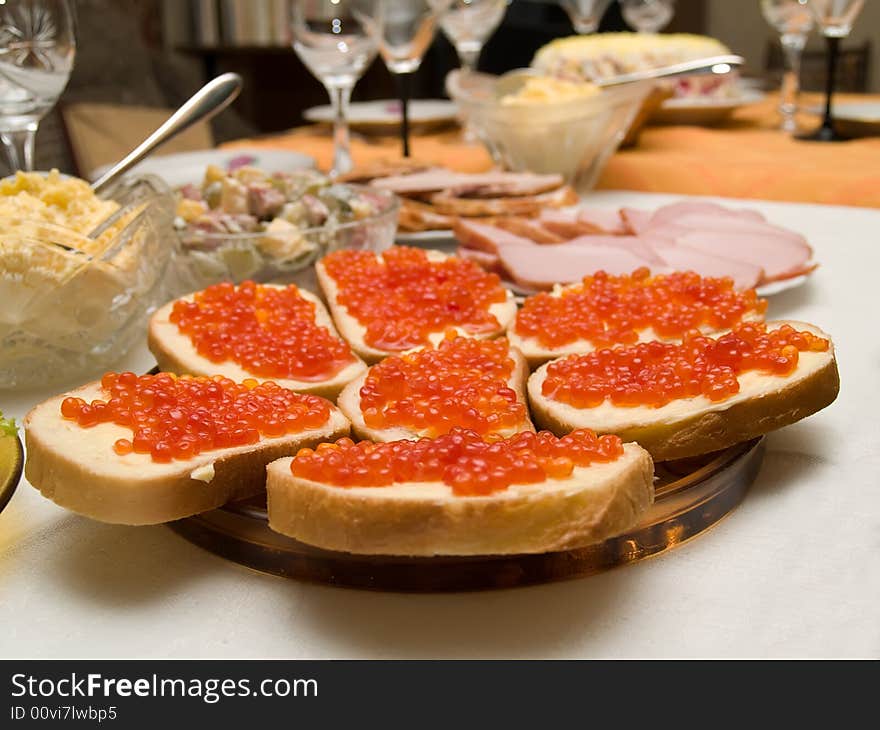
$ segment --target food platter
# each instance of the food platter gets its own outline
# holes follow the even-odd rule
[[[533,555],[415,558],[399,556],[363,556],[320,550],[275,533],[268,526],[264,501],[256,500],[241,502],[171,523],[170,527],[185,539],[223,558],[269,574],[313,583],[368,590],[410,592],[447,592],[510,588],[583,577],[658,555],[697,536],[722,519],[741,502],[760,468],[764,453],[764,439],[755,439],[703,457],[656,464],[655,503],[637,527],[622,535],[582,549]]]

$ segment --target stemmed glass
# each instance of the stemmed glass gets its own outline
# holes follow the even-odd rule
[[[836,69],[839,52],[840,40],[848,36],[854,22],[864,5],[865,0],[808,0],[808,4],[822,33],[826,37],[827,51],[827,69],[825,110],[822,125],[813,133],[800,138],[815,141],[839,141],[847,139],[835,131],[832,113],[832,99],[836,81]]]
[[[559,3],[568,14],[574,28],[578,34],[591,34],[597,30],[603,16],[612,0],[559,0]]]
[[[40,121],[54,105],[66,86],[73,66],[75,54],[75,22],[71,4],[66,0],[5,0],[0,6],[0,136],[10,167],[14,170],[32,170],[34,165],[34,139]]]
[[[675,0],[620,0],[622,15],[628,25],[641,33],[656,33],[663,29],[673,18],[675,11]]]
[[[377,53],[377,41],[368,29],[382,31],[382,0],[291,0],[291,19],[294,50],[313,75],[324,84],[329,94],[334,114],[334,157],[330,176],[334,177],[350,171],[353,166],[351,155],[348,122],[348,109],[352,90]]]
[[[454,0],[441,21],[442,30],[455,48],[463,71],[468,72],[476,70],[480,54],[484,45],[500,24],[507,10],[509,0]]]
[[[785,67],[783,74],[779,109],[782,119],[781,130],[791,133],[796,131],[795,113],[797,108],[801,59],[808,35],[812,29],[814,20],[813,15],[807,5],[807,0],[761,0],[761,9],[766,20],[780,35]]]
[[[384,0],[384,24],[371,27],[371,31],[378,41],[379,51],[389,71],[397,77],[402,113],[401,135],[404,157],[410,156],[409,125],[409,104],[411,76],[417,71],[428,48],[433,41],[439,21],[448,9],[452,0]]]

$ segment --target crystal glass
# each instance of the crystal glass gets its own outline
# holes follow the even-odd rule
[[[808,6],[813,14],[819,28],[826,39],[827,49],[827,67],[825,112],[821,126],[814,133],[802,138],[813,141],[840,141],[846,138],[835,131],[832,113],[832,99],[836,81],[836,70],[840,40],[849,35],[855,20],[865,4],[865,0],[808,0]]]
[[[779,33],[785,66],[783,74],[779,109],[782,120],[781,129],[791,133],[796,131],[795,113],[797,108],[801,59],[808,35],[813,27],[814,21],[813,14],[807,6],[807,0],[761,0],[761,9],[766,21]]]
[[[379,46],[379,51],[389,71],[397,77],[402,109],[401,136],[404,156],[409,157],[409,123],[408,108],[411,75],[417,71],[428,48],[433,41],[437,27],[443,15],[449,8],[452,0],[383,0],[384,14],[382,24],[371,25],[371,31]]]
[[[0,4],[0,136],[11,170],[33,170],[34,158],[34,139],[40,121],[54,105],[66,86],[73,66],[75,54],[75,35],[73,10],[68,0],[6,0]]]
[[[623,17],[629,26],[641,33],[656,33],[663,29],[672,19],[675,13],[675,0],[619,0]]]
[[[442,30],[455,48],[463,70],[472,71],[476,69],[480,53],[484,45],[500,24],[506,12],[509,0],[454,0],[441,21]]]
[[[577,33],[582,34],[591,34],[597,30],[603,16],[612,0],[559,0],[559,3],[568,14]]]
[[[314,76],[323,83],[328,92],[334,112],[334,157],[331,176],[337,176],[351,170],[353,166],[347,117],[352,89],[376,56],[377,44],[375,36],[367,28],[382,29],[382,0],[291,0],[291,15],[293,47],[299,57]]]

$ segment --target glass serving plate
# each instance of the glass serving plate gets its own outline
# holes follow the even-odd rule
[[[98,235],[86,236],[57,225],[27,220],[4,221],[0,234],[0,388],[42,385],[98,373],[126,352],[136,340],[142,337],[146,319],[157,306],[181,291],[172,264],[178,243],[173,231],[174,198],[169,188],[155,176],[145,176],[123,180],[108,196],[120,204],[117,212],[101,224]]]
[[[509,588],[586,576],[651,557],[683,543],[707,530],[739,504],[757,474],[764,455],[764,441],[759,438],[715,453],[656,465],[655,503],[638,526],[625,534],[581,549],[543,554],[502,556],[430,557],[366,556],[320,550],[269,530],[264,499],[248,500],[169,524],[171,529],[193,543],[224,558],[267,573],[310,582],[361,589],[415,592],[441,592]]]

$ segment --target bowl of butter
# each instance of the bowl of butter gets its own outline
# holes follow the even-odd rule
[[[609,158],[619,147],[644,100],[653,87],[652,83],[637,83],[603,88],[587,82],[565,80],[534,72],[514,90],[504,90],[497,77],[455,70],[447,78],[446,89],[495,161],[506,169],[559,174],[582,191],[592,188]]]

